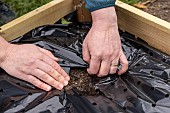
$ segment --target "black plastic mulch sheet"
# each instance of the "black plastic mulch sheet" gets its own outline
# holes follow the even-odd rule
[[[121,38],[122,42],[122,46],[123,50],[127,57],[129,62],[129,68],[128,72],[121,76],[116,75],[110,75],[106,77],[102,78],[94,78],[92,82],[97,93],[96,95],[89,95],[85,93],[82,93],[75,88],[65,91],[60,91],[53,89],[52,91],[48,92],[43,91],[26,82],[13,78],[7,74],[3,71],[0,72],[0,111],[6,113],[13,113],[17,112],[30,113],[170,113],[170,96],[169,98],[170,91],[170,57],[148,46],[142,42],[137,40],[131,35],[127,33],[120,31]],[[28,43],[35,44],[46,49],[50,50],[55,56],[60,58],[59,64],[63,67],[63,69],[69,73],[71,68],[86,68],[89,66],[82,59],[82,44],[83,40],[87,33],[90,28],[90,24],[83,23],[73,24],[65,25],[58,24],[54,25],[49,25],[37,28],[24,35],[24,36],[12,42],[15,43]]]

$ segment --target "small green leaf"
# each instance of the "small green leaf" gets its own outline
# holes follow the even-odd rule
[[[62,18],[61,21],[62,24],[68,24],[73,23],[66,20],[67,19]]]

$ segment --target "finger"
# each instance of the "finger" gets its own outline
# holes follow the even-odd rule
[[[101,64],[99,72],[97,76],[100,77],[102,77],[108,75],[110,71],[110,62],[109,61],[105,61],[103,60]]]
[[[100,66],[101,62],[101,60],[96,58],[91,58],[90,63],[90,65],[88,69],[87,70],[89,74],[94,75],[98,73],[99,71]]]
[[[60,60],[54,56],[51,52],[45,49],[39,47],[40,51],[44,53],[51,58],[56,61]]]
[[[70,80],[70,76],[64,71],[58,63],[55,63],[54,67],[55,71],[56,69],[58,73],[60,73],[68,82]]]
[[[128,70],[128,62],[126,57],[122,51],[122,53],[120,57],[120,62],[122,66],[120,70],[118,71],[118,75],[120,75],[124,73]]]
[[[35,77],[31,75],[24,75],[22,79],[21,77],[21,79],[28,82],[41,89],[46,91],[50,91],[52,89],[51,86],[48,85],[44,83]]]
[[[87,44],[84,44],[83,42],[83,60],[87,62],[88,63],[90,63],[90,54],[88,49]]]
[[[61,83],[65,86],[68,85],[68,80],[67,80],[60,74],[52,67],[49,65],[39,60],[40,61],[37,61],[38,66],[37,67],[37,68],[46,73],[50,76],[57,81]]]
[[[38,69],[35,69],[32,73],[34,76],[47,83],[47,84],[52,86],[59,90],[62,90],[64,86],[63,84],[57,81],[56,80],[46,73]]]
[[[115,59],[111,62],[110,67],[110,74],[115,74],[117,70],[118,66],[118,59]]]
[[[58,63],[49,57],[45,55],[44,55],[42,59],[41,60],[46,63],[53,67],[57,72],[61,75],[68,81],[70,80],[70,78],[68,74],[62,69]]]

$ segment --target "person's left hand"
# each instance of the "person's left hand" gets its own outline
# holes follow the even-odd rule
[[[37,87],[46,91],[50,91],[52,88],[53,87],[59,90],[62,90],[64,86],[65,86],[69,83],[68,82],[70,79],[69,75],[63,70],[57,62],[59,60],[49,51],[32,44],[24,44],[20,45],[12,44],[6,42],[6,45],[0,50],[4,50],[3,54],[2,51],[0,55],[0,56],[4,56],[0,58],[0,67],[5,70],[8,74],[12,76],[28,82],[32,84]]]
[[[114,7],[112,7],[108,8],[102,9],[99,11],[92,12],[93,24],[91,29],[85,39],[83,43],[83,59],[90,65],[88,69],[87,70],[89,74],[96,74],[100,77],[105,76],[109,74],[115,74],[117,70],[119,62],[122,66],[122,67],[118,72],[119,76],[120,75],[127,71],[128,67],[128,62],[126,58],[126,57],[122,51],[120,37],[119,35],[117,23],[116,16],[114,15],[113,18],[109,18],[105,12],[109,12],[110,11],[114,14]]]

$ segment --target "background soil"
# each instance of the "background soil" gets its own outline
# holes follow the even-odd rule
[[[148,4],[147,5],[148,8],[147,9],[143,9],[144,11],[160,18],[169,22],[170,22],[170,0],[155,0],[155,1]]]

